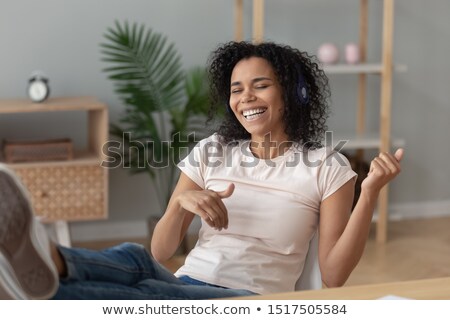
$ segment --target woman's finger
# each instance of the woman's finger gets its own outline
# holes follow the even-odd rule
[[[219,229],[220,231],[225,225],[225,217],[226,213],[224,213],[219,203],[221,201],[217,194],[213,191],[208,191],[207,198],[202,201],[201,205],[203,210],[206,211],[213,221],[214,223],[215,228]]]
[[[224,203],[221,196],[216,194],[216,197],[214,198],[220,211],[222,219],[223,227],[224,228],[226,229],[228,226],[228,212]]]
[[[380,175],[386,175],[390,174],[390,170],[386,165],[382,159],[378,157],[377,157],[373,159],[374,167],[374,171],[378,170]]]
[[[397,160],[391,154],[385,153],[380,153],[380,154],[379,158],[383,160],[387,168],[389,168],[389,169],[391,173],[396,173],[399,171],[400,167],[400,166]]]
[[[196,211],[196,214],[201,217],[203,221],[208,224],[211,228],[215,228],[214,222],[213,220],[207,212],[199,207]]]
[[[400,149],[397,149],[394,155],[394,156],[399,163],[403,158],[404,154],[404,149],[402,148],[398,148]]]

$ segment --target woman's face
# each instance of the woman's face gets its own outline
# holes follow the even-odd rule
[[[282,96],[282,89],[279,83],[272,67],[267,60],[257,57],[252,57],[238,62],[232,72],[231,79],[229,104],[236,117],[241,124],[251,135],[253,141],[263,141],[265,136],[270,133],[271,141],[285,142],[287,138],[284,125],[282,118],[284,109],[284,102]]]

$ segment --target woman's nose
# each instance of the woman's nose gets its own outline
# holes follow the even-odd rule
[[[242,96],[241,102],[243,103],[246,103],[251,102],[256,100],[256,97],[250,92],[248,92],[246,93]]]

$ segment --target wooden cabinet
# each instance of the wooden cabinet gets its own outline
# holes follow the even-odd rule
[[[353,74],[358,76],[358,89],[356,125],[356,132],[352,135],[336,133],[335,140],[347,140],[346,149],[356,150],[358,157],[362,158],[364,149],[377,149],[381,152],[390,152],[392,146],[398,147],[404,145],[404,140],[391,137],[391,113],[392,77],[393,71],[405,71],[407,67],[400,65],[394,65],[392,60],[393,40],[394,8],[394,0],[383,0],[381,61],[377,63],[367,63],[366,58],[368,39],[368,4],[370,0],[359,0],[360,10],[359,23],[360,27],[359,46],[361,62],[355,65],[341,64],[324,66],[325,74]],[[380,102],[379,106],[380,124],[378,132],[370,133],[366,132],[366,102],[367,78],[369,74],[379,75],[380,83]],[[388,185],[382,189],[379,199],[376,236],[378,242],[383,243],[387,241],[388,199]],[[261,42],[264,38],[264,0],[253,0],[253,42]],[[235,32],[235,40],[240,42],[243,38],[243,0],[235,0],[234,10]],[[298,6],[301,7],[301,1],[298,1]],[[327,10],[325,5],[322,10]],[[282,7],[282,1],[278,4]],[[354,0],[357,6],[358,1]]]
[[[35,213],[45,221],[55,225],[58,240],[66,245],[70,244],[67,222],[74,221],[105,219],[108,215],[108,169],[101,166],[104,156],[101,149],[108,137],[108,111],[106,105],[91,97],[75,97],[73,98],[56,98],[50,99],[44,103],[32,103],[28,100],[0,100],[0,117],[10,114],[41,113],[46,112],[65,112],[69,115],[68,111],[83,112],[87,114],[85,126],[79,126],[87,129],[87,140],[84,147],[80,150],[75,150],[73,158],[69,160],[59,161],[49,161],[8,163],[9,167],[13,169],[28,189],[31,197]],[[44,129],[51,135],[52,127]],[[15,118],[20,122],[20,116]]]

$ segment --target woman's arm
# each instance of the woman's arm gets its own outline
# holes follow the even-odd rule
[[[368,176],[362,183],[360,197],[351,215],[350,214],[354,191],[354,180],[349,181],[333,194],[322,202],[320,209],[319,244],[319,262],[324,284],[329,287],[342,286],[348,278],[360,259],[362,255],[369,232],[374,209],[381,189],[400,172],[400,161],[403,155],[403,149],[398,149],[394,156],[386,153],[381,154],[372,161]]]
[[[162,262],[170,258],[176,251],[184,237],[195,215],[199,215],[208,225],[219,230],[228,226],[228,216],[226,208],[221,199],[231,196],[234,190],[234,185],[230,184],[226,190],[218,192],[210,190],[203,190],[192,180],[182,172],[172,195],[165,213],[161,219],[157,224],[154,231],[151,243],[151,251],[153,256],[157,261]]]
[[[201,190],[201,188],[183,173],[181,174],[174,191],[171,196],[168,206],[163,216],[157,224],[154,230],[151,242],[151,251],[153,256],[157,261],[162,262],[170,258],[176,251],[184,237],[189,226],[194,218],[194,214],[182,208],[179,203],[177,197],[182,193],[189,190]]]

